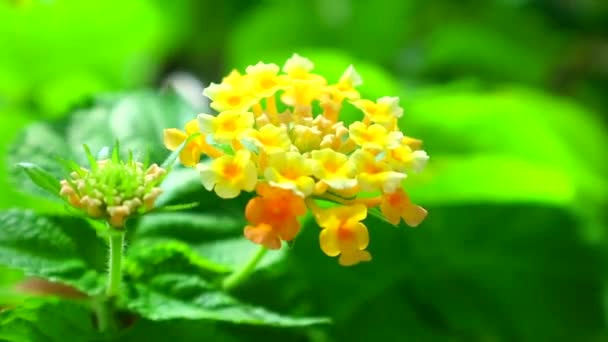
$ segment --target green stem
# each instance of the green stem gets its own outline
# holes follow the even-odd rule
[[[222,286],[225,290],[230,290],[236,287],[252,273],[257,265],[262,259],[268,250],[264,247],[260,246],[258,250],[249,261],[245,264],[239,269],[234,272],[224,279]]]
[[[100,332],[106,332],[110,330],[110,324],[111,320],[110,315],[110,310],[108,304],[104,298],[94,298],[92,305],[96,315],[98,328]]]
[[[122,261],[124,241],[124,232],[120,231],[112,231],[111,229],[109,239],[109,260],[108,281],[106,295],[109,299],[118,296],[121,288],[122,274]]]

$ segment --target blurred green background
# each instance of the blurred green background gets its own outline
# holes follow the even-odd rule
[[[340,341],[608,341],[607,205],[608,201],[608,1],[598,0],[503,0],[481,1],[370,0],[255,1],[135,0],[127,1],[5,0],[0,3],[0,152],[5,160],[13,160],[11,144],[22,128],[36,121],[61,119],[100,94],[172,87],[192,101],[192,107],[204,110],[199,87],[219,80],[232,69],[263,61],[281,64],[295,52],[314,60],[318,73],[334,82],[349,64],[354,64],[365,81],[360,90],[364,97],[399,96],[406,113],[400,124],[407,134],[422,139],[431,158],[426,171],[407,180],[413,200],[429,209],[429,217],[418,229],[390,228],[369,218],[373,263],[343,269],[320,252],[315,229],[306,229],[284,262],[252,279],[238,294],[244,299],[283,312],[331,316],[335,324],[298,330],[242,327],[188,321],[138,324],[131,332],[133,339],[190,341],[205,336],[212,340]],[[11,180],[11,163],[0,164],[1,207],[40,207],[40,203],[17,191],[21,185]]]

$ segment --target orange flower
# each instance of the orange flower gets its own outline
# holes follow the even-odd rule
[[[288,241],[293,240],[299,231],[300,224],[296,217],[306,214],[307,209],[303,199],[289,190],[273,187],[266,183],[261,183],[257,188],[258,197],[251,199],[247,205],[245,215],[250,224],[246,226],[244,233],[245,237],[253,242],[264,246],[269,249],[279,249],[281,246],[281,240]]]
[[[427,211],[423,208],[417,205],[413,204],[408,196],[402,188],[398,188],[395,192],[384,194],[380,207],[381,210],[386,219],[392,224],[397,225],[403,219],[407,225],[414,227],[418,226],[423,221],[427,215]]]

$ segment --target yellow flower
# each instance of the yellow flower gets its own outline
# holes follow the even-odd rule
[[[226,110],[246,111],[259,101],[251,93],[249,89],[249,81],[246,77],[241,75],[235,69],[230,75],[224,78],[221,84],[212,83],[202,92],[205,96],[212,100],[210,106],[219,112]]]
[[[350,137],[353,141],[364,149],[369,149],[375,151],[380,151],[398,145],[403,136],[403,134],[399,131],[394,131],[390,132],[383,126],[379,124],[373,124],[368,126],[361,122],[357,121],[349,126],[349,131]]]
[[[323,76],[313,73],[313,61],[294,53],[282,67],[261,62],[247,67],[244,75],[234,70],[218,84],[211,84],[203,93],[212,100],[211,107],[220,112],[215,116],[200,113],[197,121],[190,123],[185,132],[174,129],[165,130],[165,145],[174,150],[189,136],[200,131],[201,135],[186,146],[180,158],[185,165],[195,165],[203,152],[215,159],[208,164],[199,165],[203,186],[224,198],[234,198],[244,191],[252,191],[257,182],[257,196],[250,200],[244,213],[249,223],[243,231],[247,239],[271,249],[277,249],[295,237],[300,228],[299,217],[310,209],[321,227],[320,244],[326,254],[339,257],[340,265],[351,265],[372,259],[366,248],[369,241],[368,231],[361,221],[366,217],[368,208],[379,207],[390,222],[397,223],[402,219],[412,226],[420,223],[426,214],[425,210],[411,203],[401,186],[409,171],[421,171],[429,157],[421,148],[422,141],[404,135],[397,120],[403,116],[398,97],[384,96],[374,100],[362,99],[356,89],[363,81],[351,64],[335,84],[328,84]],[[349,120],[347,125],[343,120],[345,99],[359,109],[359,121]],[[343,206],[325,210],[319,208],[318,199]]]
[[[326,85],[326,80],[321,76],[309,72],[314,68],[314,64],[309,59],[302,57],[295,53],[291,58],[287,60],[282,70],[288,74],[286,75],[290,78],[291,84],[286,89],[281,98],[284,103],[290,105],[309,105],[313,100],[321,95],[323,87]]]
[[[360,221],[366,218],[367,214],[367,209],[365,205],[359,204],[351,206],[343,206],[327,209],[320,212],[317,216],[317,221],[322,230],[320,234],[320,247],[325,254],[332,257],[340,255],[339,260],[340,264],[346,266],[354,265],[360,262],[371,260],[371,254],[366,249],[369,242],[369,235],[366,227]]]
[[[253,127],[254,123],[253,113],[249,112],[233,111],[232,110],[222,112],[217,116],[206,114],[199,114],[198,119],[201,132],[205,134],[210,134],[215,142],[226,144],[230,144],[235,139],[239,139],[241,134],[246,130]]]
[[[214,190],[219,197],[227,199],[237,197],[242,190],[247,191],[253,191],[257,182],[257,170],[255,165],[251,158],[250,152],[246,150],[238,150],[234,156],[229,155],[225,155],[214,160],[209,164],[199,164],[198,167],[203,185],[209,191]]]
[[[200,161],[201,154],[206,154],[213,158],[221,156],[222,152],[214,148],[207,143],[204,135],[201,135],[191,140],[183,149],[179,156],[180,161],[184,166],[193,167]],[[199,127],[197,119],[193,119],[186,124],[184,132],[178,129],[172,128],[164,130],[164,143],[165,147],[172,151],[178,149],[180,145],[192,135],[200,133]]]
[[[293,144],[301,153],[308,152],[319,148],[321,141],[321,131],[317,127],[311,126],[300,125],[296,125],[292,128],[291,132]]]
[[[264,152],[270,154],[280,152],[288,151],[291,145],[286,127],[282,126],[277,126],[270,124],[266,124],[258,130],[250,129],[243,133],[243,140],[253,142],[258,148],[263,149]]]
[[[352,100],[360,98],[359,92],[354,89],[363,83],[361,76],[360,76],[351,64],[342,75],[339,80],[337,85],[336,85],[331,89],[333,90],[332,94],[335,98],[336,101],[341,102],[345,98]]]
[[[361,109],[371,122],[380,124],[389,129],[393,128],[397,119],[403,116],[403,110],[399,105],[399,97],[392,97],[386,96],[380,98],[375,102],[365,99],[354,101],[353,103],[357,108]]]
[[[334,151],[330,149],[325,149],[318,151],[313,151],[311,154],[312,160],[316,161],[316,162],[313,168],[313,175],[318,179],[322,181],[334,189],[339,190],[343,190],[351,188],[357,185],[356,176],[357,170],[354,164],[350,161],[346,155]]]
[[[279,67],[275,64],[267,64],[260,62],[257,64],[246,68],[247,75],[251,78],[251,92],[259,98],[268,97],[272,96],[285,84],[283,77],[277,75],[279,71]]]
[[[380,206],[382,213],[389,222],[395,225],[399,224],[400,220],[403,219],[408,226],[416,227],[424,220],[427,215],[427,211],[423,208],[412,203],[410,199],[401,187],[392,193],[387,193],[383,195],[382,201]]]
[[[291,58],[287,60],[282,69],[285,72],[293,79],[300,79],[300,80],[309,78],[310,72],[314,67],[314,63],[307,58],[303,57],[296,53],[294,53]]]
[[[406,171],[407,169],[411,169],[415,172],[421,172],[424,168],[429,158],[428,154],[424,150],[419,150],[413,151],[410,147],[406,145],[402,145],[388,151],[387,158],[389,164],[394,170],[402,172]]]
[[[383,160],[377,160],[375,155],[367,151],[361,150],[357,150],[351,155],[350,159],[356,166],[358,174],[358,184],[363,191],[369,191],[382,190],[383,192],[390,193],[394,192],[400,185],[402,180],[406,178],[406,174],[397,172],[391,170],[390,166]]]
[[[297,195],[301,197],[305,197],[309,195],[313,192],[314,184],[315,183],[312,177],[312,162],[304,157],[298,152],[284,152],[268,155],[268,168],[265,169],[264,175],[271,186],[293,191]]]

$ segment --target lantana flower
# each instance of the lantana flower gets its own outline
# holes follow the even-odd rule
[[[186,166],[198,165],[203,185],[207,190],[213,190],[220,198],[233,198],[244,192],[256,192],[245,208],[246,226],[244,232],[246,238],[269,249],[277,249],[296,238],[301,227],[299,220],[309,209],[321,229],[319,238],[322,251],[329,256],[339,256],[338,262],[345,266],[371,260],[368,229],[363,222],[372,208],[377,207],[387,221],[396,225],[402,221],[411,226],[418,226],[426,216],[426,210],[411,201],[403,185],[410,172],[421,172],[428,160],[428,154],[421,149],[422,141],[402,134],[397,123],[404,116],[398,97],[386,96],[373,100],[362,98],[357,88],[364,82],[354,66],[348,66],[335,84],[314,73],[314,62],[295,53],[283,66],[260,62],[246,68],[244,74],[234,70],[218,84],[211,84],[204,92],[218,114],[199,114],[197,124],[190,122],[185,132],[174,129],[165,130],[165,145],[173,150],[190,137],[179,159]],[[362,111],[360,119],[348,125],[341,121],[340,115],[345,102]],[[335,203],[333,207],[319,207],[319,200]]]
[[[118,229],[124,228],[127,219],[152,210],[156,200],[162,192],[160,185],[167,171],[156,164],[146,165],[131,158],[125,162],[118,158],[118,147],[115,147],[112,158],[97,160],[86,150],[91,165],[87,168],[74,166],[70,176],[60,181],[60,195],[68,201],[72,207],[79,209],[91,218],[106,220],[111,227]]]

